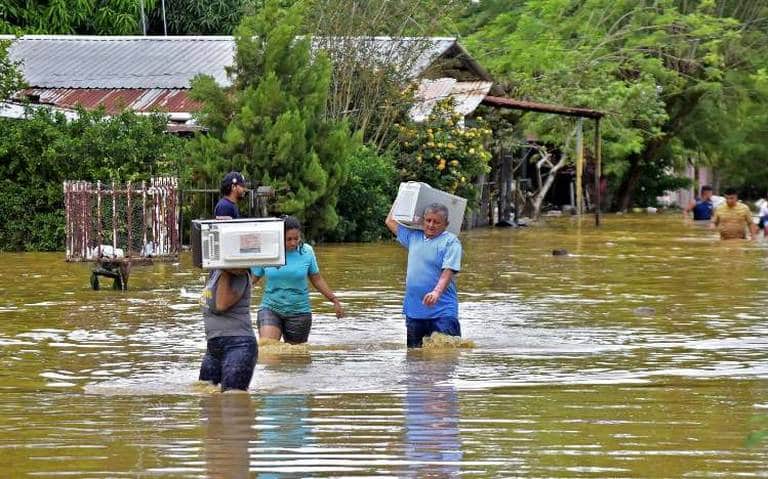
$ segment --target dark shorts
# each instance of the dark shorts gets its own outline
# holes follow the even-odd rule
[[[422,346],[423,339],[436,332],[451,336],[461,336],[460,324],[457,318],[444,318],[422,319],[406,318],[407,342],[407,348],[417,348]]]
[[[291,316],[283,315],[267,308],[261,308],[257,314],[257,326],[260,328],[267,325],[275,326],[281,329],[284,341],[288,343],[295,344],[303,343],[307,342],[311,328],[312,320],[312,314],[308,313]]]
[[[255,337],[249,336],[222,336],[207,341],[207,350],[201,365],[199,380],[204,381],[211,381],[214,385],[221,384],[221,390],[225,391],[234,389],[247,391],[253,374],[258,355],[258,347]]]

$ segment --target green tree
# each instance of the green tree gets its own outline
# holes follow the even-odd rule
[[[765,31],[763,23],[729,16],[736,13],[753,16],[765,10],[734,6],[734,2],[697,1],[563,0],[491,0],[470,11],[461,24],[477,29],[467,40],[468,45],[505,85],[511,96],[599,109],[609,113],[605,121],[605,170],[615,187],[617,209],[627,209],[640,187],[655,184],[662,188],[666,181],[643,181],[644,175],[670,171],[692,157],[704,156],[713,162],[727,154],[725,138],[742,119],[745,98],[764,106],[765,100],[757,92],[746,90],[747,79],[756,73],[765,56]],[[547,115],[526,115],[524,128],[545,135],[556,131],[558,122]],[[700,129],[697,120],[705,118],[714,123],[723,117],[722,110],[737,117],[726,120],[715,136],[705,134],[708,127]],[[482,15],[488,8],[505,12],[495,16]]]
[[[142,4],[146,15],[154,6],[157,0],[54,0],[50,1],[38,0],[5,0],[0,6],[0,33],[79,34],[126,35],[143,32],[141,14]]]
[[[233,67],[228,71],[232,86],[218,86],[211,77],[200,77],[193,80],[192,97],[203,104],[200,120],[209,130],[207,135],[199,135],[191,144],[190,153],[194,164],[193,171],[194,178],[216,181],[223,172],[229,169],[239,169],[262,184],[274,186],[278,193],[277,205],[280,211],[297,216],[305,222],[309,234],[317,236],[337,225],[338,217],[335,209],[340,189],[347,175],[350,156],[360,147],[360,141],[345,122],[327,118],[326,112],[331,66],[328,57],[322,53],[312,53],[309,38],[300,36],[301,12],[299,7],[281,9],[279,1],[270,0],[257,15],[244,18],[236,33],[236,51]]]
[[[23,84],[23,78],[18,68],[18,64],[12,61],[8,57],[8,49],[11,42],[4,41],[0,41],[0,100],[4,100],[10,97],[13,93],[21,88]]]
[[[223,0],[219,1],[193,0],[176,0],[172,2],[165,2],[165,30],[163,24],[163,18],[162,3],[156,2],[156,8],[150,13],[150,33],[155,34],[162,34],[167,30],[167,35],[231,35],[242,20],[245,15],[255,13],[263,4],[263,0]]]

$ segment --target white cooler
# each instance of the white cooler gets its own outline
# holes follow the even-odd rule
[[[394,205],[392,213],[395,220],[407,227],[422,229],[422,215],[426,207],[433,203],[441,203],[448,208],[449,214],[447,231],[458,235],[462,225],[467,202],[464,198],[436,189],[423,182],[402,182],[400,186]]]

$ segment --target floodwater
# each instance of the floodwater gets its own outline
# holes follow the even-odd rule
[[[220,394],[196,383],[197,366],[205,348],[197,301],[204,279],[185,256],[180,263],[135,267],[127,292],[89,290],[89,265],[64,263],[62,254],[0,254],[0,477],[148,478],[341,477],[545,477],[549,478],[642,477],[768,477],[768,443],[745,445],[748,434],[768,428],[768,243],[720,242],[705,228],[685,224],[676,216],[608,216],[598,231],[590,219],[557,218],[524,230],[486,229],[463,233],[464,269],[459,278],[462,329],[474,348],[406,353],[400,305],[406,255],[395,243],[317,246],[322,273],[345,304],[349,317],[337,321],[330,306],[314,294],[315,321],[308,348],[263,351],[248,394]],[[560,247],[569,250],[570,256],[551,256]]]

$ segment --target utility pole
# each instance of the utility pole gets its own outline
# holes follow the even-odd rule
[[[165,5],[165,0],[161,0],[162,16],[163,25],[164,35],[167,36],[166,12]]]
[[[147,34],[147,26],[145,13],[144,6],[144,0],[139,0],[140,4],[140,10],[142,27],[143,35],[146,36]]]

